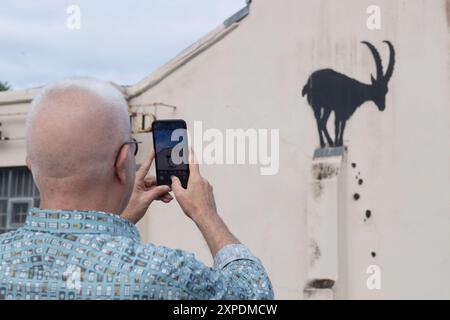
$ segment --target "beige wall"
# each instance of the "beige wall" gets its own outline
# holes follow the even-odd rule
[[[301,299],[306,275],[306,195],[313,151],[319,144],[312,110],[301,96],[301,90],[311,72],[328,66],[366,83],[375,67],[370,51],[359,42],[365,39],[375,44],[386,62],[388,52],[381,40],[391,40],[397,51],[395,71],[390,83],[386,110],[380,113],[372,102],[365,103],[347,123],[345,142],[348,148],[344,187],[340,200],[339,260],[340,278],[337,283],[337,298],[449,298],[450,272],[450,182],[448,33],[444,0],[382,0],[310,1],[288,0],[281,1],[255,0],[251,7],[251,13],[234,31],[140,96],[132,100],[132,104],[162,102],[178,106],[176,110],[160,107],[154,109],[159,118],[185,118],[191,128],[194,120],[202,120],[204,128],[280,128],[280,170],[276,176],[260,176],[258,165],[220,165],[202,166],[201,171],[213,184],[220,213],[231,229],[263,262],[271,277],[277,298]],[[173,201],[170,205],[155,204],[139,226],[145,241],[192,251],[204,262],[212,263],[207,246],[195,227]],[[0,166],[23,162],[23,147],[20,143],[0,142]],[[366,7],[377,3],[382,9],[382,31],[371,31],[366,28]],[[366,268],[373,263],[381,267],[382,289],[371,291],[366,288]],[[143,134],[138,138],[144,141],[144,149],[151,149],[151,135]],[[5,129],[13,131],[14,125],[2,120]],[[364,212],[371,209],[372,217],[364,222]],[[354,177],[359,174],[365,182],[359,186]],[[357,191],[362,197],[355,202],[352,196]],[[328,129],[334,133],[331,120]],[[0,113],[7,108],[0,106]]]
[[[392,40],[397,52],[397,60],[385,111],[380,113],[372,102],[364,104],[348,122],[344,143],[349,146],[346,173],[346,189],[341,199],[340,262],[340,279],[337,283],[337,296],[344,298],[450,298],[447,288],[450,283],[450,262],[449,141],[446,137],[450,136],[448,94],[448,42],[445,1],[376,1],[382,10],[382,31],[371,31],[366,28],[366,8],[375,1],[260,1],[253,1],[250,17],[224,39],[174,73],[135,101],[139,103],[161,101],[178,106],[176,112],[158,107],[157,114],[160,118],[185,118],[191,128],[194,120],[202,120],[205,128],[280,128],[280,172],[274,176],[261,176],[257,166],[202,166],[202,172],[214,184],[219,210],[230,227],[263,261],[270,274],[278,298],[301,298],[306,274],[306,237],[305,233],[306,189],[313,151],[318,143],[313,113],[300,93],[310,73],[320,68],[331,67],[367,83],[375,67],[371,53],[359,42],[365,39],[375,44],[387,63],[388,51],[382,40]],[[149,217],[139,226],[146,231],[146,240],[194,251],[203,261],[210,262],[207,247],[193,224],[184,218],[174,202],[168,206],[158,205],[152,208]],[[367,267],[373,264],[380,266],[382,273],[382,290],[371,291],[366,288]],[[358,172],[365,183],[359,187],[355,178]],[[371,209],[372,217],[364,222],[366,209]],[[356,191],[362,196],[358,202],[351,197]],[[354,169],[350,165],[353,161],[358,166]]]
[[[37,90],[35,89],[24,90],[7,92],[0,92],[0,119],[2,135],[11,139],[10,141],[0,141],[0,167],[21,166],[25,165],[25,119],[29,104],[30,99],[36,94]]]

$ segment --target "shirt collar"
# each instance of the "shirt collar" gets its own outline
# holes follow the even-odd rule
[[[59,210],[32,208],[28,214],[23,228],[34,231],[58,233],[109,234],[113,236],[123,236],[130,237],[140,242],[140,236],[136,226],[126,219],[114,214],[97,211]]]

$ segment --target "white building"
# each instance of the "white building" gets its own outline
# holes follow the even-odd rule
[[[151,135],[145,132],[153,118],[184,118],[192,129],[196,120],[203,121],[203,129],[252,128],[280,129],[280,164],[278,174],[263,176],[257,165],[202,165],[201,170],[214,186],[218,208],[231,230],[261,258],[272,280],[277,298],[297,299],[308,298],[450,298],[450,177],[449,38],[450,0],[390,0],[309,0],[257,0],[146,78],[123,91],[128,98],[137,140],[144,141],[139,161],[151,147]],[[395,65],[389,83],[385,110],[380,112],[374,101],[365,101],[346,122],[344,141],[347,151],[332,149],[319,151],[317,155],[334,152],[335,156],[313,158],[319,139],[314,113],[302,91],[310,75],[316,70],[329,68],[370,85],[370,74],[377,75],[374,56],[363,40],[377,47],[387,73],[390,52],[383,40],[389,40],[395,49]],[[25,169],[24,114],[37,89],[0,93],[0,135],[11,139],[0,141],[0,231],[16,228],[24,218],[21,213],[30,205],[38,205],[38,196]],[[211,263],[209,251],[199,232],[173,201],[170,205],[154,204],[139,225],[144,241],[193,251],[203,261]],[[327,108],[342,108],[342,103],[351,103],[361,91],[351,85],[354,94],[340,100],[328,89],[319,96],[329,98]],[[371,30],[372,17],[375,3],[381,10],[381,29]],[[327,79],[335,84],[329,88],[345,88],[344,81],[334,74]],[[334,138],[333,114],[327,124],[330,135]],[[314,77],[312,88],[318,88],[326,80]],[[316,95],[311,104],[319,101]]]

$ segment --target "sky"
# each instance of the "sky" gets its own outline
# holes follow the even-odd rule
[[[116,1],[95,0],[2,0],[0,14],[0,81],[7,81],[12,85],[12,89],[22,89],[44,85],[50,81],[70,76],[89,76],[112,81],[124,85],[134,84],[171,59],[184,49],[218,26],[226,19],[245,6],[245,0],[127,0]],[[72,5],[76,5],[79,10],[79,15],[74,11],[67,10]]]

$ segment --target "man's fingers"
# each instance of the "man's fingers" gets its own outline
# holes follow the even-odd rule
[[[172,200],[173,198],[171,194],[170,193],[166,193],[166,194],[161,196],[158,200]]]
[[[182,187],[182,186],[180,181],[178,177],[174,176],[173,175],[171,179],[172,181],[172,189],[175,195],[176,196],[177,196],[186,190]]]
[[[164,195],[157,200],[159,200],[165,203],[167,203],[171,202],[174,198],[168,193],[165,195]]]
[[[174,199],[161,199],[160,201],[164,202],[165,203],[169,203]]]
[[[160,186],[154,187],[153,189],[147,192],[150,201],[156,200],[162,197],[170,191],[170,187],[166,185],[162,185]]]
[[[164,194],[162,198],[171,199],[173,199],[173,196],[169,193],[168,192],[165,196]]]
[[[144,179],[145,187],[148,188],[152,187],[152,186],[156,185],[157,181],[155,176],[149,176]]]
[[[148,173],[149,171],[155,156],[154,150],[152,149],[149,153],[148,155],[137,172],[136,175],[137,179],[140,180],[144,179]]]
[[[192,148],[190,149],[189,164],[189,168],[190,174],[196,175],[200,175],[198,161],[194,152]]]

